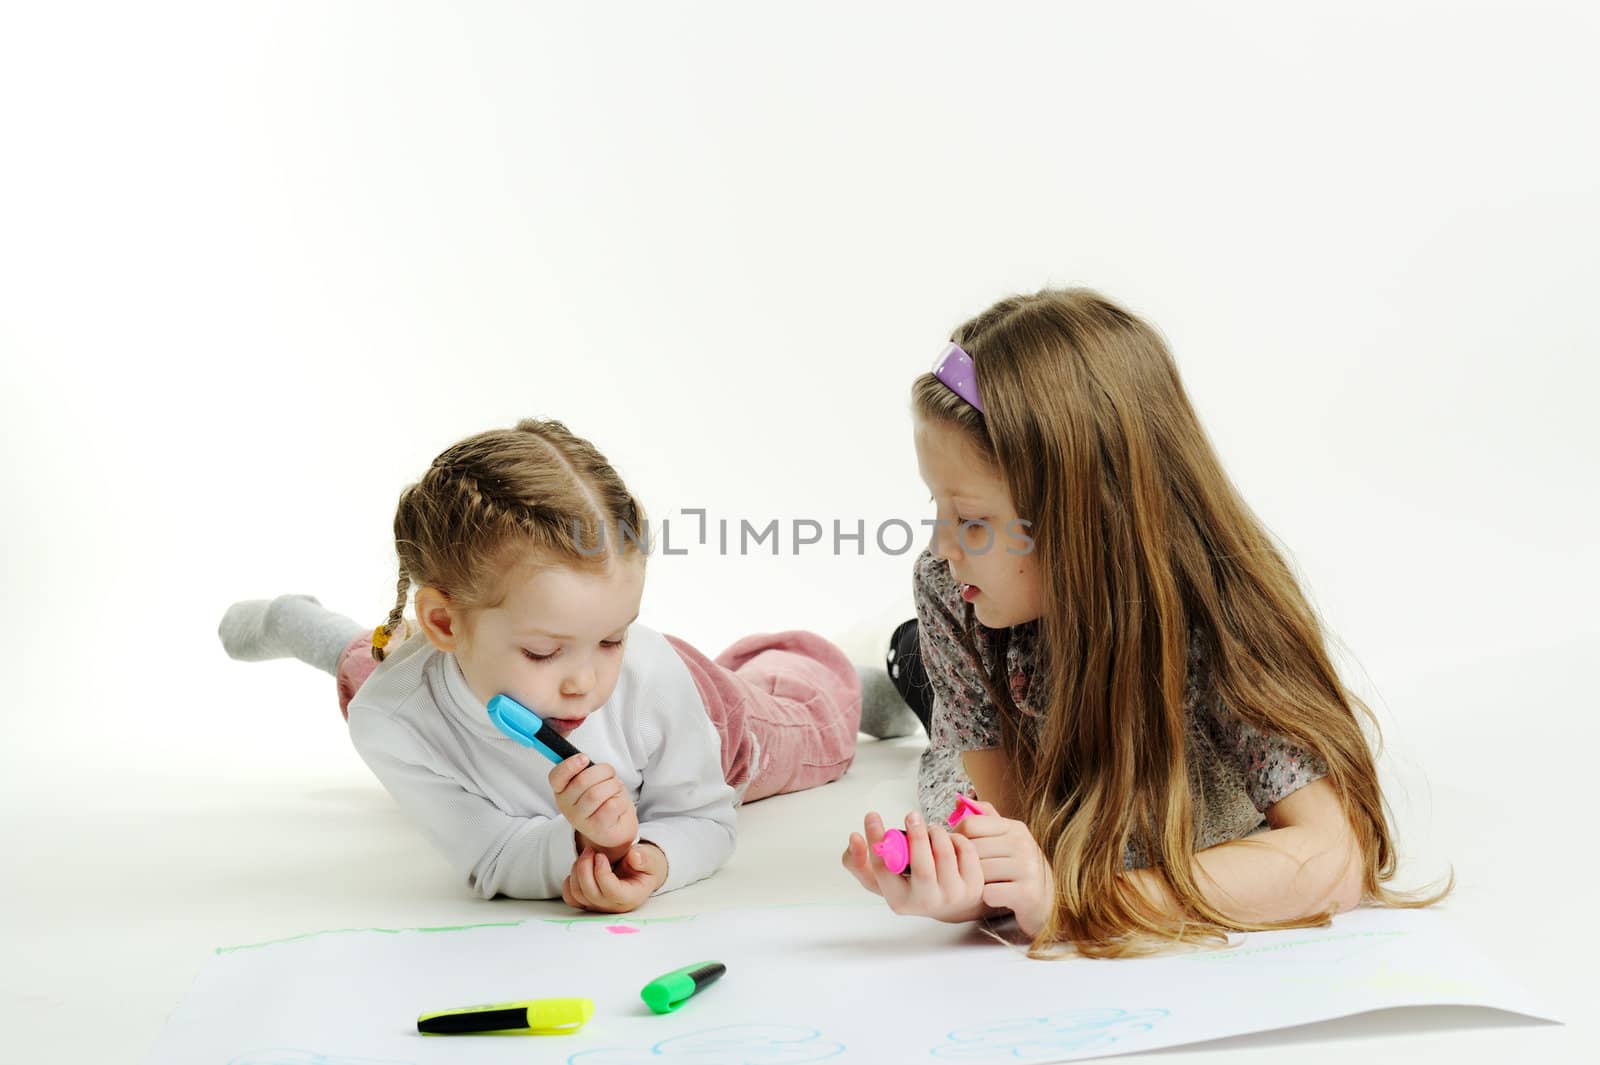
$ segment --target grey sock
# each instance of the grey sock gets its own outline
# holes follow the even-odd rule
[[[366,628],[351,619],[324,608],[316,598],[305,595],[283,595],[271,600],[252,600],[235,603],[227,611],[218,628],[218,634],[228,654],[234,659],[255,661],[286,657],[297,658],[332,675],[336,674],[340,652]]]
[[[856,669],[862,687],[862,710],[860,727],[863,732],[880,739],[886,739],[915,734],[921,727],[917,716],[900,695],[882,666],[870,667],[857,665]]]

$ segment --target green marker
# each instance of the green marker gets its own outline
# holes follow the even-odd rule
[[[726,966],[721,962],[708,961],[667,973],[649,982],[641,991],[641,998],[654,1013],[663,1014],[675,1011],[691,997],[721,977],[726,971]]]

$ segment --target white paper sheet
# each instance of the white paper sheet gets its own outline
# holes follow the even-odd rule
[[[1367,909],[1339,916],[1331,928],[1236,937],[1230,949],[1150,959],[1035,961],[971,928],[897,916],[871,904],[737,909],[669,919],[589,918],[443,930],[325,931],[277,943],[222,949],[206,965],[147,1060],[154,1065],[397,1065],[564,1062],[574,1065],[788,1065],[817,1061],[999,1063],[1042,1063],[1136,1051],[1305,1023],[1376,1009],[1412,1005],[1477,1005],[1553,1019],[1526,991],[1500,977],[1492,965],[1456,940],[1446,913]],[[576,1035],[435,1037],[415,1032],[418,1014],[460,1006],[564,995],[593,998],[595,1017]],[[726,963],[728,974],[672,1015],[651,1015],[637,993],[654,976],[707,959]]]

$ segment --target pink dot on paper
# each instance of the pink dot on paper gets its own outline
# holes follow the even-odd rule
[[[610,933],[620,935],[637,933],[641,930],[632,926],[622,925],[606,925],[605,930]]]

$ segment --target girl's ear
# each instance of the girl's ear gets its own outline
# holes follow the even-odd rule
[[[441,589],[431,586],[423,586],[415,593],[415,607],[419,624],[431,644],[440,650],[453,653],[459,647],[461,640],[461,617]]]

